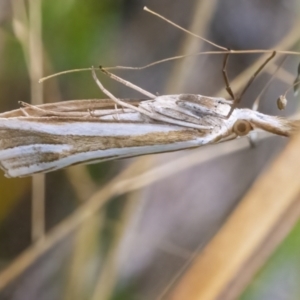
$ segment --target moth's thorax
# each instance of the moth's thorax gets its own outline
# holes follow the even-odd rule
[[[152,100],[142,102],[139,106],[149,111],[164,115],[175,119],[182,120],[192,123],[207,126],[223,123],[223,119],[227,116],[230,110],[231,106],[230,107],[231,102],[221,98],[212,97],[208,97],[200,95],[188,94],[182,94],[178,95],[168,95],[160,96]]]
[[[181,94],[183,95],[179,95],[179,99],[175,102],[181,107],[186,108],[193,110],[196,114],[197,113],[201,116],[206,115],[223,116],[227,116],[230,110],[232,102],[226,100],[222,98],[214,97],[209,97],[200,95],[188,94]]]

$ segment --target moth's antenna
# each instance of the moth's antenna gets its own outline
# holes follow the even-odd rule
[[[275,71],[272,75],[271,77],[265,85],[264,87],[259,94],[255,100],[253,104],[252,109],[257,111],[260,103],[261,97],[263,94],[267,89],[270,85],[271,83],[274,79],[276,75],[281,68],[285,61],[286,61],[287,57],[286,55],[283,60],[278,64]]]
[[[294,82],[293,85],[292,85],[285,91],[284,96],[286,96],[289,91],[293,88],[295,89],[295,87],[300,86],[300,79],[296,79],[298,80]],[[297,96],[297,92],[298,94],[297,90],[295,93],[294,91],[294,95]]]
[[[210,41],[210,40],[204,38],[196,34],[195,34],[188,30],[180,26],[166,18],[159,14],[149,9],[145,6],[143,9],[148,12],[158,17],[172,25],[185,32],[206,42],[207,43],[219,49],[227,51],[228,49]]]
[[[93,69],[91,68],[83,68],[79,69],[76,69],[68,70],[60,72],[44,77],[40,79],[39,78],[39,83],[45,82],[44,81],[54,77],[59,76],[65,74],[77,72],[90,71]]]

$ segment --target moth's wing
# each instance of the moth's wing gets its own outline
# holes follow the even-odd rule
[[[137,122],[107,122],[92,120],[82,120],[48,117],[50,118],[0,118],[0,165],[8,177],[26,176],[41,172],[47,172],[75,164],[88,163],[104,160],[177,150],[199,146],[204,143],[207,133],[197,130],[168,124]]]

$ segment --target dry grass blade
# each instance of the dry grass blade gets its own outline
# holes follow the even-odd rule
[[[42,77],[42,45],[41,30],[41,0],[30,0],[28,3],[28,15],[27,17],[25,2],[23,1],[17,1],[13,0],[12,5],[14,14],[13,21],[13,26],[14,32],[21,45],[27,65],[31,84],[31,101],[33,105],[43,104],[43,90],[42,86],[38,84],[38,79]],[[45,183],[45,179],[44,175],[37,175],[33,177],[32,184],[32,230],[31,234],[33,242],[44,236],[45,219],[44,221]]]
[[[191,32],[197,32],[201,36],[205,36],[205,31],[207,30],[210,19],[211,20],[217,6],[218,1],[214,0],[215,1],[197,1],[195,4],[194,12],[189,30]],[[171,90],[173,93],[179,93],[183,91],[189,78],[191,68],[195,62],[194,61],[195,58],[190,58],[186,57],[185,59],[179,60],[175,63],[171,74],[166,85],[165,90],[168,94]],[[201,47],[203,43],[197,39],[190,35],[186,35],[185,39],[182,42],[179,53],[196,53]],[[180,76],[177,75],[180,74]]]
[[[88,281],[86,274],[88,274],[87,270],[90,264],[91,257],[97,256],[99,260],[99,251],[98,246],[99,232],[103,226],[104,219],[103,214],[99,213],[92,216],[81,225],[76,234],[76,237],[74,241],[73,252],[71,256],[69,267],[69,271],[66,280],[65,289],[63,299],[66,300],[80,300],[85,298],[89,279]]]
[[[126,200],[126,204],[121,216],[120,221],[112,223],[113,229],[113,235],[111,245],[109,250],[106,256],[103,264],[93,293],[92,300],[102,300],[111,299],[113,296],[117,286],[119,270],[120,267],[118,258],[120,257],[121,247],[124,235],[133,217],[138,213],[137,211],[138,205],[136,205],[140,197],[139,192],[135,192],[130,194]],[[146,165],[141,165],[142,169],[145,169]],[[152,163],[151,158],[147,163]]]
[[[300,205],[299,201],[300,189],[298,178],[300,163],[299,156],[300,134],[297,134],[273,164],[253,186],[219,232],[206,247],[199,256],[174,291],[172,299],[203,299],[207,300],[218,299],[232,299],[238,296],[253,275],[265,260],[267,255],[271,252],[300,216]],[[278,230],[282,225],[286,230]]]
[[[41,0],[31,0],[28,2],[29,8],[29,69],[31,84],[31,103],[34,105],[43,104],[43,87],[38,83],[38,79],[42,77],[43,73],[42,43],[42,39]],[[44,236],[45,230],[45,174],[39,174],[32,177],[32,185],[32,241],[36,241]]]
[[[231,82],[231,86],[233,90],[237,91],[241,89],[245,84],[248,79],[248,74],[253,74],[262,63],[264,61],[265,61],[268,56],[268,54],[263,54],[259,59],[254,62],[251,66],[244,71],[233,80]],[[300,35],[299,30],[300,23],[298,22],[297,22],[287,35],[278,44],[274,46],[274,49],[288,49],[294,46],[299,40]],[[222,96],[226,95],[225,90],[224,88],[217,93],[218,96]],[[265,71],[269,69],[270,65],[267,65],[265,69],[263,70]]]
[[[100,209],[111,197],[129,192],[141,188],[161,179],[196,165],[223,155],[244,149],[249,147],[249,142],[245,139],[239,139],[228,143],[224,143],[206,147],[201,150],[201,156],[198,151],[173,161],[152,169],[142,174],[138,175],[136,170],[140,170],[140,166],[147,157],[142,157],[138,159],[125,170],[111,181],[99,191],[94,194],[91,198],[71,215],[57,226],[41,241],[32,245],[29,249],[22,254],[6,269],[0,275],[0,290],[15,279],[40,257],[50,249],[57,243],[66,237],[76,229],[86,220]]]

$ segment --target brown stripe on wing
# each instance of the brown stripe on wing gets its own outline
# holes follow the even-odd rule
[[[0,129],[0,150],[29,145],[42,144],[62,145],[64,144],[72,146],[74,152],[83,152],[116,148],[122,148],[143,146],[160,145],[186,141],[193,140],[203,135],[200,131],[187,128],[179,131],[176,130],[167,132],[156,132],[140,135],[114,136],[92,136],[70,135],[59,135],[26,130],[18,129]]]

